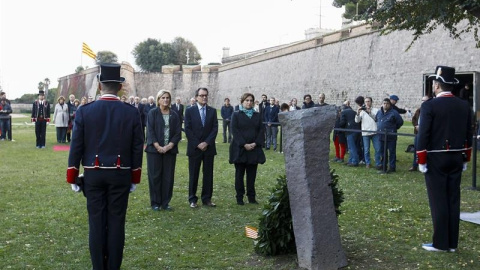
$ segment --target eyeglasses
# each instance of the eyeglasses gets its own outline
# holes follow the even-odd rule
[[[198,97],[205,98],[209,97],[208,96],[208,94],[206,95],[198,95]]]

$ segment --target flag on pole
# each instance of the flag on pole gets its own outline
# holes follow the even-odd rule
[[[82,46],[82,53],[83,53],[95,60],[96,59],[96,55],[86,43],[83,43]]]
[[[258,229],[254,227],[250,226],[245,226],[245,233],[246,237],[254,239],[257,239],[258,237]]]

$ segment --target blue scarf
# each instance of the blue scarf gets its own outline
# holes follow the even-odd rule
[[[241,111],[245,113],[249,118],[252,118],[254,111],[254,109],[253,108],[249,109],[245,109],[243,107]]]

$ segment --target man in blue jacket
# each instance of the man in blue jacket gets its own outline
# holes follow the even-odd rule
[[[377,129],[379,133],[381,146],[380,148],[382,157],[384,158],[383,163],[383,171],[386,171],[387,173],[391,173],[396,171],[396,151],[397,135],[389,135],[385,138],[383,132],[396,133],[399,128],[403,125],[403,120],[399,113],[392,108],[392,104],[389,98],[385,98],[383,101],[383,107],[378,111],[376,116],[377,122]],[[388,170],[385,170],[388,164],[389,166]],[[386,147],[385,144],[385,139],[386,141]]]
[[[227,143],[227,136],[228,138],[228,143],[230,143],[232,139],[232,136],[230,128],[230,123],[233,112],[234,111],[232,106],[230,105],[230,101],[228,97],[224,99],[224,106],[221,107],[221,116],[223,120],[223,143]],[[227,134],[227,130],[228,132],[228,137]]]

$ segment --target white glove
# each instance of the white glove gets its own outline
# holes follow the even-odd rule
[[[136,189],[136,184],[131,184],[130,191],[130,193],[135,191]]]
[[[463,165],[462,171],[466,171],[467,169],[467,162],[464,162]]]
[[[419,164],[418,167],[419,171],[423,173],[426,173],[428,171],[427,166],[427,164]]]
[[[75,192],[80,192],[81,191],[79,186],[76,184],[71,184],[71,189]]]

